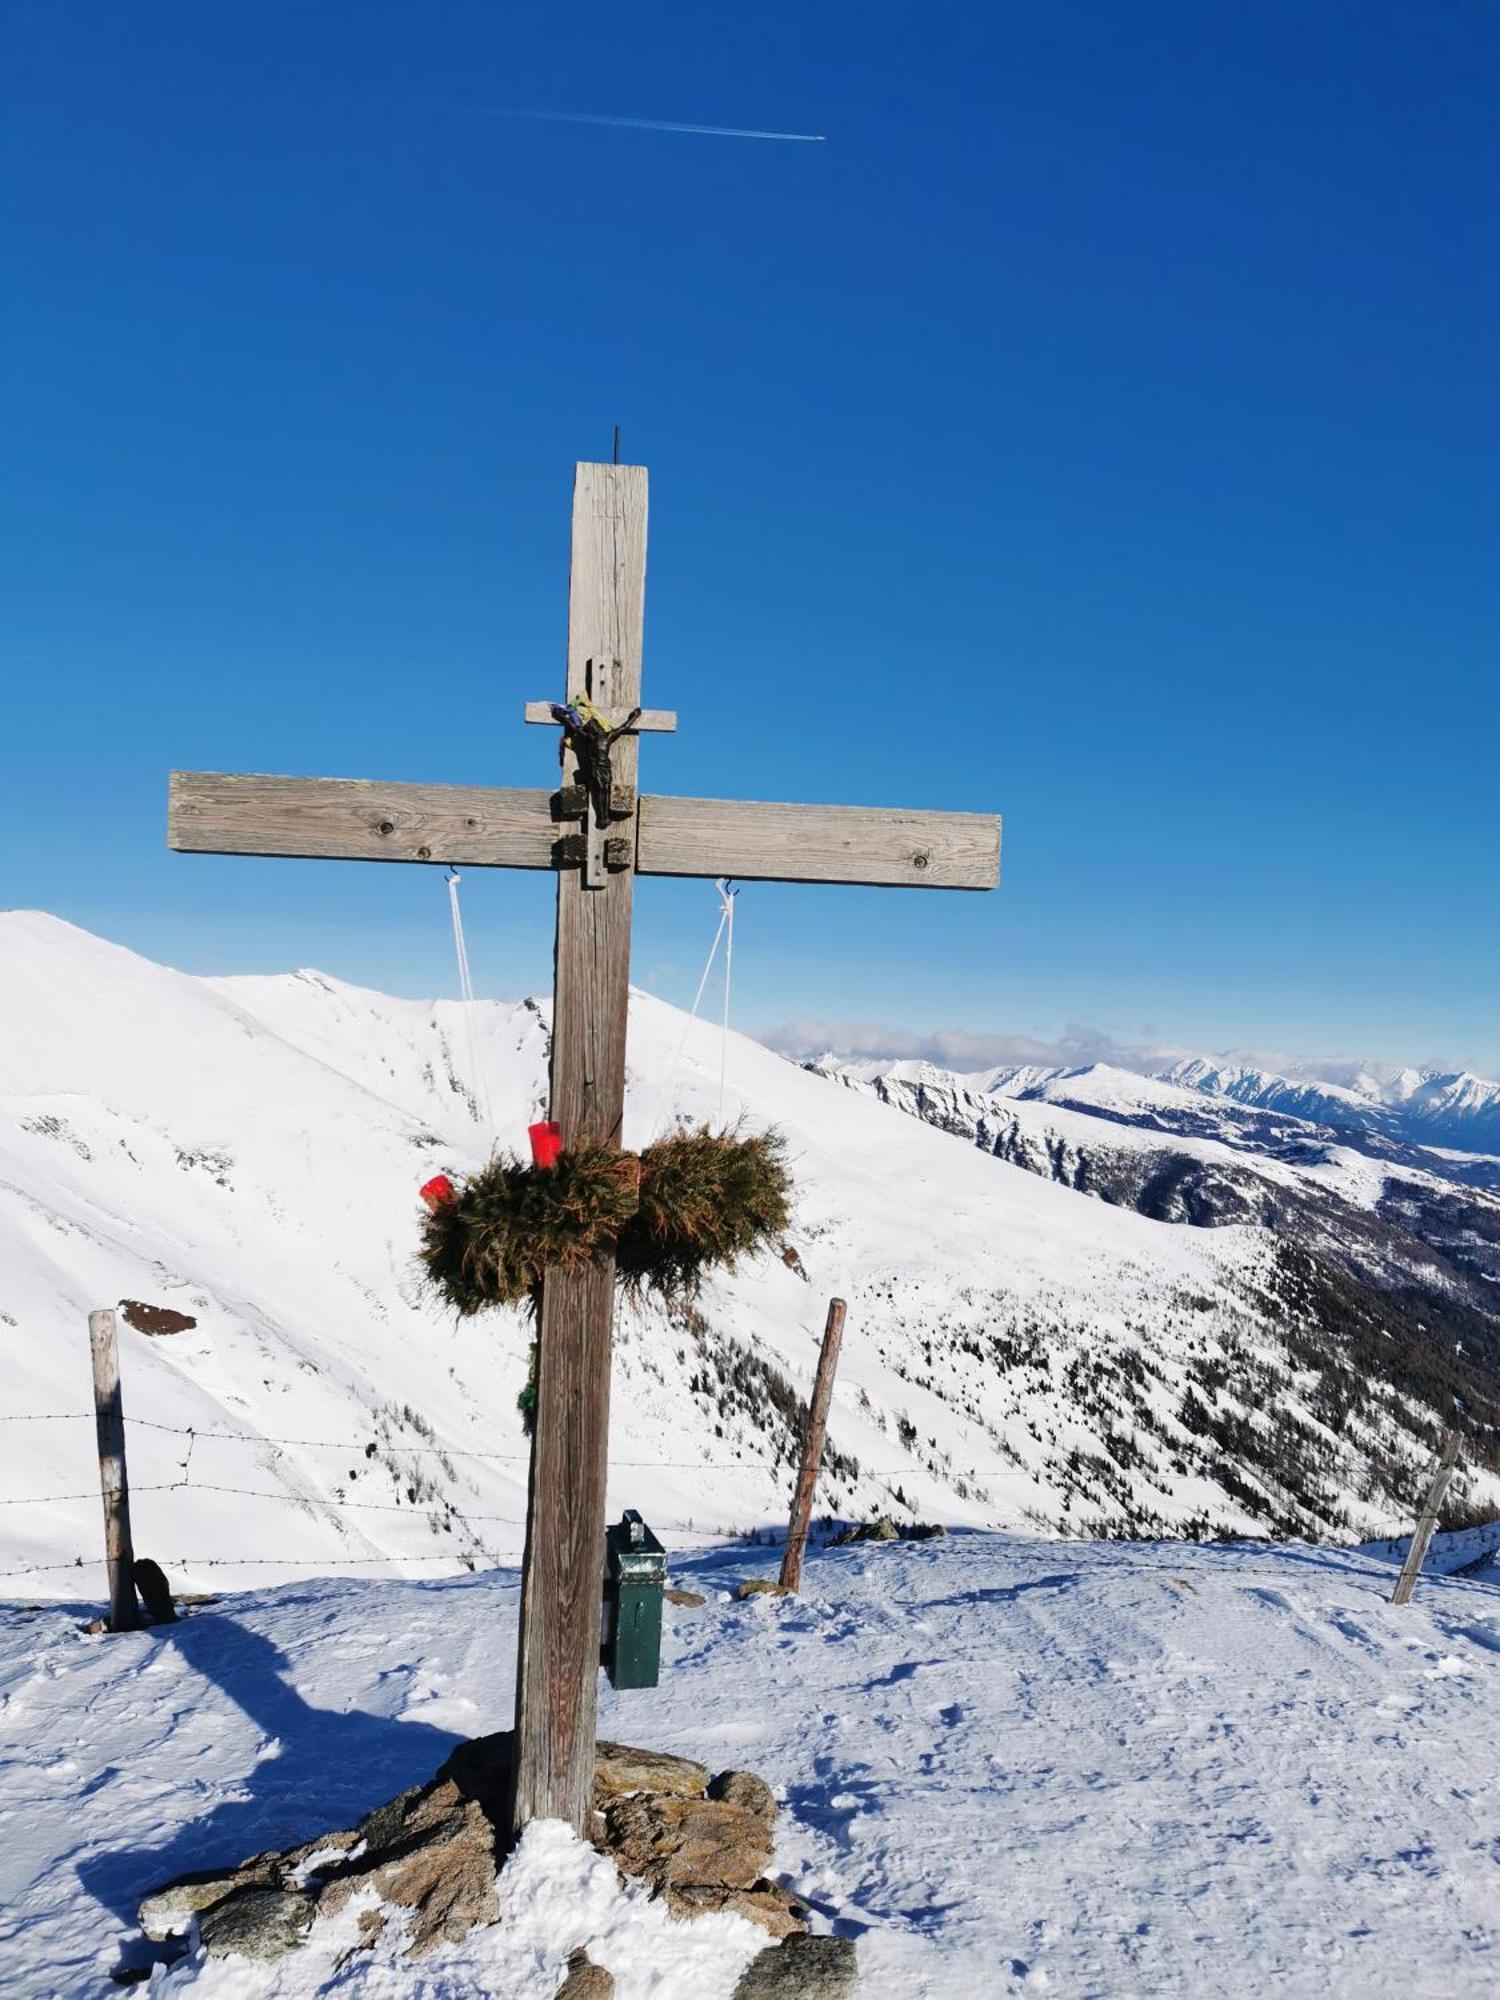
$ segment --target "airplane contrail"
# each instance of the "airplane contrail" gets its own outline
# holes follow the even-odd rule
[[[707,136],[722,136],[742,139],[784,141],[802,143],[825,143],[827,135],[741,128],[613,115],[539,110],[495,109],[489,115],[552,122],[566,122]]]

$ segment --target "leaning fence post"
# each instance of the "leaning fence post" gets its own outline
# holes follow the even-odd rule
[[[1443,1500],[1455,1469],[1460,1449],[1460,1437],[1456,1431],[1450,1431],[1445,1440],[1443,1450],[1433,1474],[1403,1566],[1390,1602],[1394,1605],[1403,1605],[1410,1599],[1437,1524]]]
[[[846,1311],[844,1300],[834,1297],[830,1302],[812,1398],[809,1407],[802,1462],[795,1494],[780,1575],[780,1587],[793,1592],[799,1589],[816,1482],[822,1458],[827,1418]]]
[[[109,1628],[115,1631],[135,1629],[140,1623],[132,1574],[133,1558],[115,1311],[104,1308],[88,1315],[110,1605]]]

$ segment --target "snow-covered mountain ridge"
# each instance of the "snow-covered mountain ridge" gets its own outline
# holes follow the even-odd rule
[[[1004,1158],[1163,1219],[1210,1225],[1253,1218],[1268,1227],[1284,1221],[1325,1237],[1334,1253],[1357,1252],[1355,1264],[1408,1271],[1418,1285],[1461,1296],[1487,1318],[1496,1306],[1500,1276],[1500,1158],[1398,1140],[1359,1123],[1331,1124],[1211,1093],[1204,1064],[1192,1085],[1100,1063],[1074,1068],[1021,1067],[964,1075],[909,1061],[849,1063],[825,1056],[810,1068],[854,1085]]]
[[[1500,1083],[1463,1071],[1451,1072],[1357,1063],[1300,1066],[1298,1075],[1285,1076],[1257,1067],[1196,1057],[1162,1072],[1168,1081],[1259,1108],[1281,1110],[1338,1128],[1363,1129],[1413,1143],[1500,1154]]]
[[[1282,1115],[1338,1133],[1347,1143],[1444,1149],[1500,1156],[1500,1083],[1464,1071],[1450,1072],[1349,1062],[1295,1066],[1296,1074],[1284,1074],[1229,1059],[1199,1056],[1140,1071],[1103,1063],[1068,1069],[1021,1066],[992,1070],[966,1080],[996,1094],[1022,1096],[1043,1093],[1072,1079],[1074,1089],[1095,1089],[1100,1075],[1128,1079],[1121,1092],[1125,1103],[1172,1105],[1174,1088],[1231,1106]],[[1160,1096],[1153,1096],[1153,1083],[1166,1087]]]
[[[433,1170],[471,1167],[497,1143],[518,1149],[545,1096],[546,1006],[397,1001],[314,974],[208,981],[177,974],[43,915],[0,916],[0,1354],[7,1370],[0,1554],[14,1589],[93,1591],[96,1572],[52,1568],[98,1551],[84,1313],[119,1298],[147,1299],[192,1313],[198,1327],[163,1339],[121,1329],[138,1546],[197,1586],[391,1561],[419,1575],[516,1551],[523,1527],[527,1449],[515,1411],[529,1335],[517,1314],[456,1325],[416,1282],[417,1187]],[[1456,1389],[1480,1423],[1500,1423],[1472,1277],[1450,1258],[1442,1312],[1435,1279],[1415,1315],[1393,1290],[1350,1278],[1317,1237],[1289,1242],[1250,1203],[1225,1227],[1184,1229],[1135,1202],[1095,1200],[1091,1172],[1041,1173],[733,1036],[729,1041],[727,1118],[787,1133],[799,1188],[794,1240],[805,1276],[773,1257],[711,1285],[691,1315],[621,1308],[613,1389],[611,1509],[633,1504],[676,1539],[784,1521],[797,1425],[830,1292],[851,1305],[820,1505],[1049,1532],[1391,1532],[1405,1519]],[[639,993],[632,1002],[626,1144],[639,1146],[671,1119],[717,1116],[720,1034]],[[1350,1151],[1309,1167],[1267,1159],[1263,1181],[1283,1198],[1325,1196],[1331,1219],[1369,1213],[1355,1190],[1374,1164]],[[1043,1119],[1026,1144],[1067,1150],[1057,1107],[989,1097],[996,1118]],[[1245,1156],[1217,1141],[1199,1164],[1227,1188]],[[1500,1500],[1487,1462],[1466,1485],[1476,1502]]]

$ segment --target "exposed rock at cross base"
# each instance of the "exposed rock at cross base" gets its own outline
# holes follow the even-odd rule
[[[208,1909],[201,1918],[201,1936],[206,1947],[213,1956],[235,1954],[254,1959],[273,1959],[301,1943],[310,1928],[316,1911],[313,1898],[293,1891],[253,1886],[244,1888]]]
[[[585,1949],[581,1947],[570,1955],[568,1971],[553,2000],[611,2000],[615,1992],[615,1982],[613,1974],[590,1960]]]
[[[759,1953],[745,1970],[735,1988],[730,2000],[848,2000],[855,1993],[857,1973],[855,1947],[849,1940],[825,1936],[793,1935]]]
[[[754,1578],[741,1581],[735,1588],[734,1595],[737,1600],[746,1601],[759,1595],[784,1596],[792,1594],[787,1587],[769,1579]]]
[[[607,1741],[597,1742],[593,1782],[593,1802],[596,1811],[603,1811],[611,1799],[639,1793],[685,1797],[701,1797],[708,1788],[710,1774],[707,1767],[685,1758]]]
[[[145,1935],[158,1942],[185,1931],[196,1916],[202,1942],[210,1953],[270,1959],[302,1943],[317,1916],[336,1914],[359,1892],[373,1891],[379,1905],[361,1911],[359,1949],[381,1935],[390,1911],[405,1912],[406,1950],[412,1958],[500,1918],[496,1879],[512,1781],[513,1735],[507,1730],[459,1745],[431,1780],[398,1795],[349,1828],[282,1852],[256,1855],[232,1870],[185,1877],[146,1898],[138,1913]],[[728,1771],[711,1780],[707,1767],[687,1759],[606,1741],[598,1744],[593,1785],[593,1842],[622,1872],[645,1882],[682,1919],[728,1909],[755,1922],[780,1942],[806,1932],[807,1906],[768,1876],[776,1802],[768,1785],[752,1772]],[[601,2000],[613,1987],[583,1977],[603,1970],[575,1962],[566,2000]]]
[[[335,1914],[359,1889],[374,1888],[383,1904],[409,1911],[408,1950],[414,1956],[440,1942],[456,1942],[475,1926],[498,1919],[496,1827],[501,1823],[510,1747],[506,1740],[483,1738],[457,1747],[433,1779],[376,1808],[351,1829],[335,1832],[286,1851],[257,1855],[226,1874],[191,1876],[148,1897],[139,1910],[145,1935],[159,1941],[185,1928],[189,1916],[198,1914],[202,1941],[212,1954],[244,1951],[237,1911],[260,1922],[263,1946],[251,1955],[267,1957],[300,1941],[315,1914]],[[307,1916],[298,1936],[287,1935],[291,1920],[277,1917],[275,1899]],[[365,1944],[379,1934],[382,1922],[363,1925]],[[231,1933],[220,1931],[220,1913],[229,1913]]]
[[[775,1820],[777,1809],[775,1797],[766,1781],[751,1771],[728,1770],[713,1778],[706,1789],[710,1799],[727,1803],[757,1815],[770,1824]]]

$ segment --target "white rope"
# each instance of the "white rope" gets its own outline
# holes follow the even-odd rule
[[[492,1129],[493,1119],[484,1075],[479,1061],[474,1020],[475,994],[471,974],[459,897],[460,874],[451,868],[446,876],[457,965],[461,1007],[471,1080],[473,1086],[476,1117],[481,1118],[486,1129]]]
[[[671,1063],[658,1090],[647,1130],[653,1140],[659,1134],[664,1106],[684,1054],[688,1038],[694,1025],[718,952],[720,943],[728,930],[732,943],[733,897],[737,892],[730,889],[726,880],[717,880],[715,886],[720,896],[719,922],[697,986],[693,1002]],[[729,999],[727,965],[724,1011],[724,1028],[727,1035]],[[724,1088],[723,1064],[721,1059],[720,1100],[721,1114]]]
[[[474,995],[459,898],[460,876],[456,870],[450,870],[447,879],[461,999],[466,1002],[473,1001]]]
[[[734,906],[738,892],[727,878],[715,882],[721,897],[725,938],[725,959],[718,1117],[721,1124],[723,1120],[730,1020],[734,927]]]

